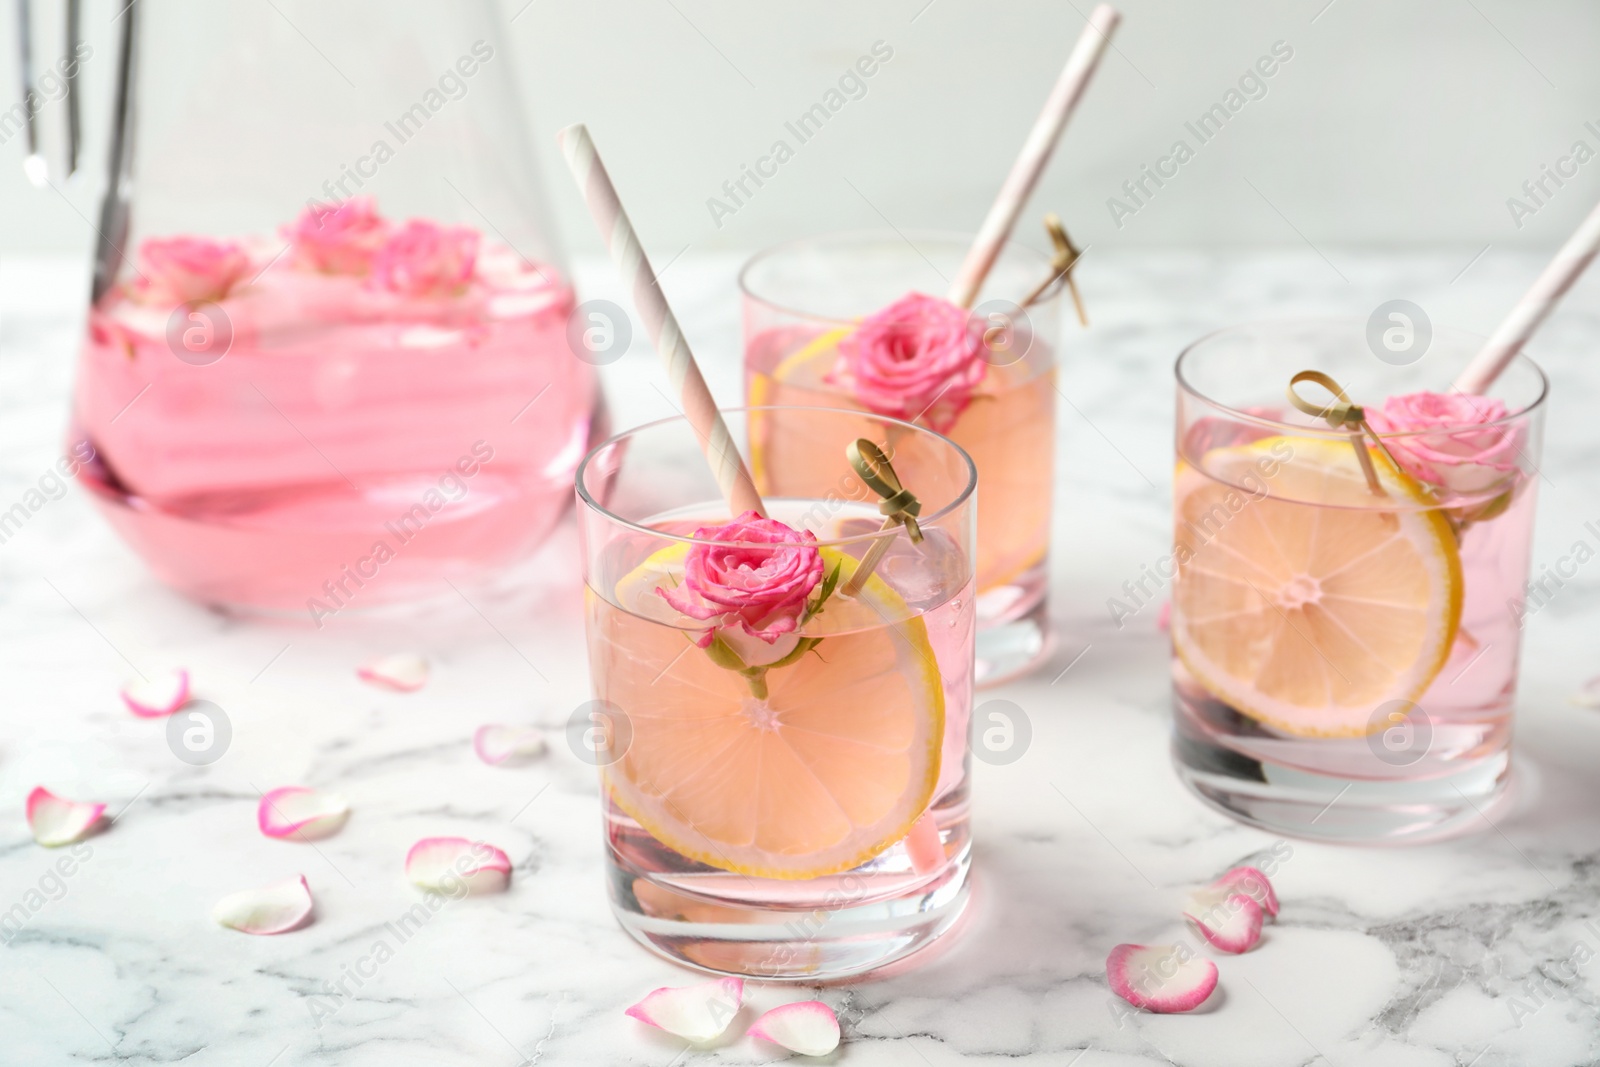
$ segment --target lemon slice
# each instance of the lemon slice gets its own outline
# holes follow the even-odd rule
[[[816,361],[836,358],[838,341],[851,332],[852,327],[841,327],[820,335],[779,362],[769,374],[752,373],[747,375],[746,404],[752,408],[783,402],[783,398],[775,395],[785,383],[793,381],[801,369]],[[769,432],[766,422],[768,412],[752,412],[748,417],[748,435],[752,476],[758,487],[765,489],[767,482],[767,443]],[[815,378],[820,381],[821,372]]]
[[[939,775],[945,711],[941,678],[923,621],[876,575],[853,600],[835,594],[807,631],[823,638],[813,652],[767,673],[768,697],[756,700],[741,674],[717,665],[675,625],[663,625],[656,587],[682,571],[688,545],[660,550],[619,582],[614,593],[623,610],[593,600],[599,695],[625,712],[632,740],[622,757],[603,771],[617,805],[664,845],[686,857],[727,871],[774,879],[810,879],[856,867],[905,838],[932,798]],[[855,571],[855,559],[824,547],[824,567],[839,567],[841,587]]]
[[[1383,487],[1395,503],[1395,510],[1378,510],[1351,444],[1331,440],[1273,437],[1242,446],[1213,449],[1203,457],[1207,474],[1180,462],[1175,479],[1177,577],[1173,589],[1171,635],[1176,652],[1195,679],[1220,700],[1260,723],[1298,737],[1360,737],[1389,724],[1374,711],[1388,701],[1420,698],[1449,657],[1462,613],[1463,581],[1456,536],[1425,488],[1374,450],[1368,450]],[[1264,485],[1271,495],[1258,498],[1234,485]]]

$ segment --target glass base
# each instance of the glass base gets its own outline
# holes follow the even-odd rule
[[[991,686],[1019,677],[1039,665],[1050,653],[1052,645],[1046,598],[1041,594],[1032,607],[1022,614],[1002,620],[984,621],[981,614],[975,642],[975,684],[981,687]]]
[[[1492,828],[1489,820],[1509,799],[1512,783],[1509,748],[1467,765],[1454,774],[1418,780],[1359,780],[1312,773],[1246,757],[1232,750],[1180,736],[1173,739],[1172,758],[1180,780],[1207,805],[1246,824],[1287,836],[1321,842],[1366,845],[1405,845],[1423,843]]]
[[[712,973],[737,975],[765,981],[814,983],[861,975],[903,960],[926,948],[956,925],[971,898],[969,850],[964,850],[939,873],[899,895],[832,910],[799,908],[784,910],[731,905],[726,898],[712,899],[678,889],[612,861],[610,872],[612,909],[623,928],[638,942],[669,961]]]

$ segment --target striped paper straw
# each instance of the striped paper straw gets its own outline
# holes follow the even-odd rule
[[[978,235],[948,293],[949,301],[959,306],[968,308],[976,297],[1051,156],[1066,125],[1088,85],[1121,17],[1109,4],[1100,4],[1093,12],[984,221]]]
[[[765,518],[766,510],[665,297],[585,125],[577,123],[560,131],[558,138],[570,168],[596,226],[633,297],[634,306],[665,365],[668,377],[733,515],[752,510]]]
[[[1580,225],[1455,382],[1452,389],[1467,394],[1483,394],[1511,363],[1567,292],[1588,267],[1600,249],[1600,205],[1597,205]]]

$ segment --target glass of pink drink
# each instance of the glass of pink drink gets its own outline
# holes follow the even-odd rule
[[[899,418],[944,434],[972,455],[985,489],[977,511],[977,681],[990,683],[1022,672],[1045,655],[1048,637],[1047,590],[1055,428],[1055,343],[1060,300],[1057,286],[1023,311],[1015,304],[1051,273],[1049,257],[1018,245],[1006,245],[969,316],[931,295],[944,293],[972,242],[965,235],[863,231],[808,238],[759,253],[742,270],[746,394],[749,404],[824,405],[855,411],[866,426],[874,415]],[[781,494],[792,480],[814,480],[836,457],[814,453],[778,419],[771,428],[774,458],[754,471]]]
[[[272,612],[306,612],[315,623],[342,609],[449,591],[443,581],[473,581],[530,553],[568,505],[570,479],[591,438],[598,400],[594,371],[566,343],[573,290],[555,266],[531,261],[467,228],[383,221],[367,198],[356,198],[324,220],[305,217],[280,240],[148,239],[136,270],[92,307],[75,392],[74,449],[95,456],[79,473],[103,513],[163,580],[204,603]],[[332,237],[340,223],[358,232]]]
[[[967,904],[970,842],[968,775],[974,627],[973,541],[975,472],[965,452],[942,437],[908,424],[829,409],[769,408],[725,412],[731,433],[759,457],[761,436],[777,419],[835,462],[815,465],[815,480],[764,497],[769,517],[730,516],[686,420],[668,419],[617,436],[590,453],[577,475],[594,701],[575,712],[568,735],[574,751],[600,768],[609,899],[629,934],[662,956],[703,969],[770,979],[814,981],[862,973],[914,953],[951,928]],[[849,584],[882,525],[877,500],[847,464],[845,448],[860,435],[889,451],[899,479],[921,501],[919,544],[895,526],[881,561],[855,591]]]
[[[1352,842],[1412,842],[1489,825],[1482,819],[1509,790],[1511,730],[1547,381],[1534,363],[1520,356],[1485,397],[1448,393],[1449,381],[1481,346],[1480,338],[1436,328],[1425,351],[1398,355],[1368,342],[1365,322],[1293,321],[1225,329],[1192,345],[1178,359],[1175,549],[1153,572],[1173,578],[1171,617],[1175,722],[1174,759],[1181,778],[1204,801],[1245,822],[1295,836]],[[1284,399],[1290,376],[1311,368],[1343,385],[1382,444],[1298,411]],[[1304,383],[1297,393],[1319,407],[1332,398]]]

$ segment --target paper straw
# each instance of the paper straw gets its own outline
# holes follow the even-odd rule
[[[560,131],[558,138],[570,168],[595,223],[625,284],[632,290],[634,306],[660,356],[688,422],[696,434],[719,487],[734,516],[751,510],[765,518],[766,510],[663,293],[585,125],[577,123]]]
[[[1597,205],[1580,225],[1454,383],[1453,390],[1468,394],[1483,394],[1511,363],[1567,292],[1588,267],[1600,249],[1600,205]]]
[[[986,217],[976,239],[948,293],[949,301],[959,306],[968,308],[976,297],[1051,156],[1065,126],[1083,94],[1121,17],[1109,4],[1099,4],[1091,14],[1052,91]]]

